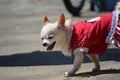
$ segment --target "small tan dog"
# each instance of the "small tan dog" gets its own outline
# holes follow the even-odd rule
[[[84,55],[87,55],[95,64],[95,68],[93,68],[93,71],[99,71],[100,69],[99,58],[98,60],[97,54],[99,54],[104,53],[104,52],[107,48],[108,44],[112,44],[111,43],[118,47],[120,47],[120,11],[120,2],[118,2],[113,13],[103,15],[99,17],[95,18],[91,20],[83,21],[81,21],[75,24],[72,24],[72,22],[70,19],[66,20],[64,14],[61,14],[57,22],[53,23],[50,23],[47,17],[44,17],[44,25],[41,31],[41,38],[43,42],[43,46],[47,48],[47,52],[48,50],[57,49],[58,49],[62,51],[65,56],[71,56],[72,52],[75,55],[74,64],[73,68],[68,72],[65,72],[64,76],[70,76],[74,75],[77,70],[78,70],[81,65],[81,64],[83,61]]]

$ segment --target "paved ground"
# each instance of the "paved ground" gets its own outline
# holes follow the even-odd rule
[[[69,58],[65,57],[58,51],[47,53],[43,51],[44,49],[41,45],[41,43],[39,34],[42,27],[42,20],[43,16],[48,15],[51,21],[56,21],[58,16],[61,12],[64,12],[67,17],[67,18],[71,16],[70,15],[65,9],[61,0],[0,0],[0,80],[114,80],[120,80],[120,54],[120,50],[112,48],[112,49],[107,50],[106,54],[100,56],[102,71],[98,73],[92,73],[90,72],[93,66],[93,64],[87,59],[89,58],[85,58],[85,62],[82,66],[82,67],[75,76],[69,78],[65,78],[63,77],[63,73],[71,69],[72,67],[73,59],[74,57]],[[93,17],[97,16],[102,13],[96,13],[88,11],[88,6],[85,6],[83,12],[82,18],[73,18],[74,22],[80,19],[84,19]]]

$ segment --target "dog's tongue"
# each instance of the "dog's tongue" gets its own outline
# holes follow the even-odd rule
[[[54,42],[54,43],[49,46],[48,46],[46,50],[49,51],[53,49],[56,42]]]
[[[47,47],[47,51],[49,51],[53,49],[53,45],[51,45]]]

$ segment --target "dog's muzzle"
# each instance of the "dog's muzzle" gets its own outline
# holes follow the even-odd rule
[[[56,43],[56,41],[55,41],[50,45],[49,45],[46,43],[43,44],[44,47],[48,47],[46,49],[46,51],[51,51],[54,47]]]

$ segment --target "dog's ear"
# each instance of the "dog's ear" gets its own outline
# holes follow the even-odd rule
[[[62,26],[63,27],[65,23],[65,17],[63,13],[62,12],[58,20],[58,26]]]
[[[44,25],[46,25],[49,21],[46,15],[43,20]]]

